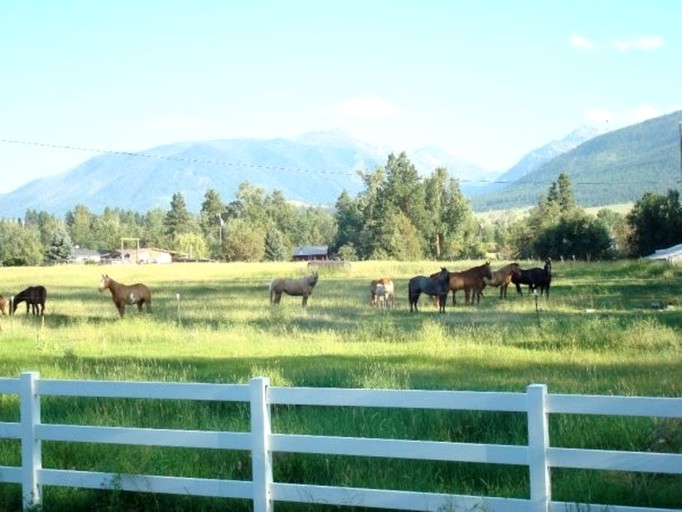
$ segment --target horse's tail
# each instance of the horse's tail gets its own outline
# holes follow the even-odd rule
[[[274,302],[273,301],[273,299],[274,287],[275,279],[274,279],[270,282],[269,287],[269,293],[270,303]]]

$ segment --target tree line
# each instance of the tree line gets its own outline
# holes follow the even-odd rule
[[[485,220],[474,214],[470,202],[461,192],[458,181],[450,177],[443,167],[422,178],[404,153],[389,155],[386,163],[362,174],[364,189],[355,199],[343,191],[332,208],[293,205],[277,190],[270,193],[245,181],[240,185],[232,201],[226,203],[215,189],[206,190],[199,213],[190,212],[181,193],[173,194],[168,210],[157,208],[144,213],[108,207],[98,215],[80,203],[60,218],[46,212],[29,209],[23,218],[0,221],[0,264],[5,265],[34,265],[64,262],[73,259],[75,247],[111,250],[120,247],[122,238],[139,238],[141,246],[168,249],[195,259],[212,259],[224,261],[280,261],[290,259],[296,245],[327,245],[343,259],[446,260],[488,257],[491,253],[505,259],[528,258],[572,258],[585,260],[647,255],[657,249],[682,242],[682,209],[677,191],[671,190],[664,196],[647,192],[626,216],[605,208],[592,216],[576,203],[569,177],[562,173],[533,208],[520,215],[507,214]]]

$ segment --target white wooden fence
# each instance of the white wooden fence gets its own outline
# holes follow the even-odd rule
[[[559,502],[551,500],[550,468],[568,468],[682,474],[682,454],[614,451],[551,447],[549,439],[548,414],[586,414],[682,418],[682,398],[603,396],[548,394],[545,385],[529,385],[525,393],[273,387],[266,378],[254,378],[248,385],[181,383],[52,380],[39,378],[36,372],[26,372],[17,379],[0,378],[0,394],[17,394],[20,399],[20,422],[0,422],[0,438],[21,440],[21,467],[0,466],[0,482],[22,484],[24,508],[42,504],[42,486],[60,486],[247,499],[253,501],[254,512],[272,512],[275,501],[325,504],[421,511],[478,510],[508,512],[554,512],[572,510],[608,510],[612,512],[671,512],[667,509]],[[468,496],[434,493],[351,488],[273,482],[272,455],[281,452],[519,465],[528,466],[530,481],[530,499]],[[529,445],[525,446],[280,434],[271,432],[270,406],[275,404],[522,412],[527,414]],[[43,468],[41,456],[42,441],[55,441],[242,450],[252,453],[252,481],[222,480],[152,475],[137,475]],[[41,396],[96,397],[250,402],[251,432],[227,432],[49,424],[41,422]]]

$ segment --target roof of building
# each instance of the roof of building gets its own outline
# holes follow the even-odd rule
[[[645,257],[644,259],[651,260],[661,260],[670,261],[678,258],[682,258],[682,244],[678,244],[668,248],[657,250],[652,254]]]
[[[295,247],[293,253],[294,257],[298,256],[302,256],[327,255],[329,251],[328,246],[324,245],[320,246],[299,246]]]

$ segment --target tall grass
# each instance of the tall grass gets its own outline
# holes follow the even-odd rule
[[[350,387],[522,391],[529,383],[547,383],[550,392],[666,396],[682,395],[681,307],[679,300],[681,270],[642,262],[556,263],[550,298],[519,295],[510,287],[508,300],[500,300],[496,289],[487,289],[479,307],[450,304],[442,316],[423,296],[420,314],[408,313],[407,282],[412,275],[434,272],[441,266],[460,271],[480,262],[356,262],[347,269],[323,269],[307,309],[300,308],[300,298],[284,296],[278,308],[268,305],[268,282],[275,276],[303,276],[311,270],[302,263],[227,264],[178,264],[163,266],[0,268],[0,291],[6,298],[33,284],[44,284],[49,291],[45,319],[20,314],[0,319],[0,376],[13,377],[29,369],[49,378],[241,383],[263,374],[277,386]],[[528,496],[527,469],[509,466],[425,462],[288,454],[275,456],[276,478],[281,481],[516,497]],[[519,414],[431,411],[391,411],[369,408],[275,407],[272,414],[275,432],[515,444],[526,443],[525,417]],[[132,400],[48,398],[43,402],[43,420],[48,422],[247,431],[249,413],[243,405]],[[247,453],[161,448],[111,447],[65,443],[44,443],[45,467],[76,467],[87,470],[249,479],[250,463]],[[558,500],[681,508],[680,478],[643,474],[558,470],[553,473],[553,496]],[[552,419],[550,429],[553,445],[679,452],[682,448],[680,422],[640,419],[562,416]],[[137,510],[251,510],[244,501],[46,488],[44,511]],[[154,293],[151,316],[130,307],[121,321],[108,293],[95,290],[103,270],[122,283],[145,282]],[[396,309],[390,312],[367,307],[369,279],[388,275],[396,280]],[[20,510],[20,492],[16,485],[0,484],[0,510]],[[18,442],[0,441],[0,465],[20,463]],[[1,396],[0,421],[17,421],[19,413],[15,398]],[[337,510],[279,503],[278,510]]]

